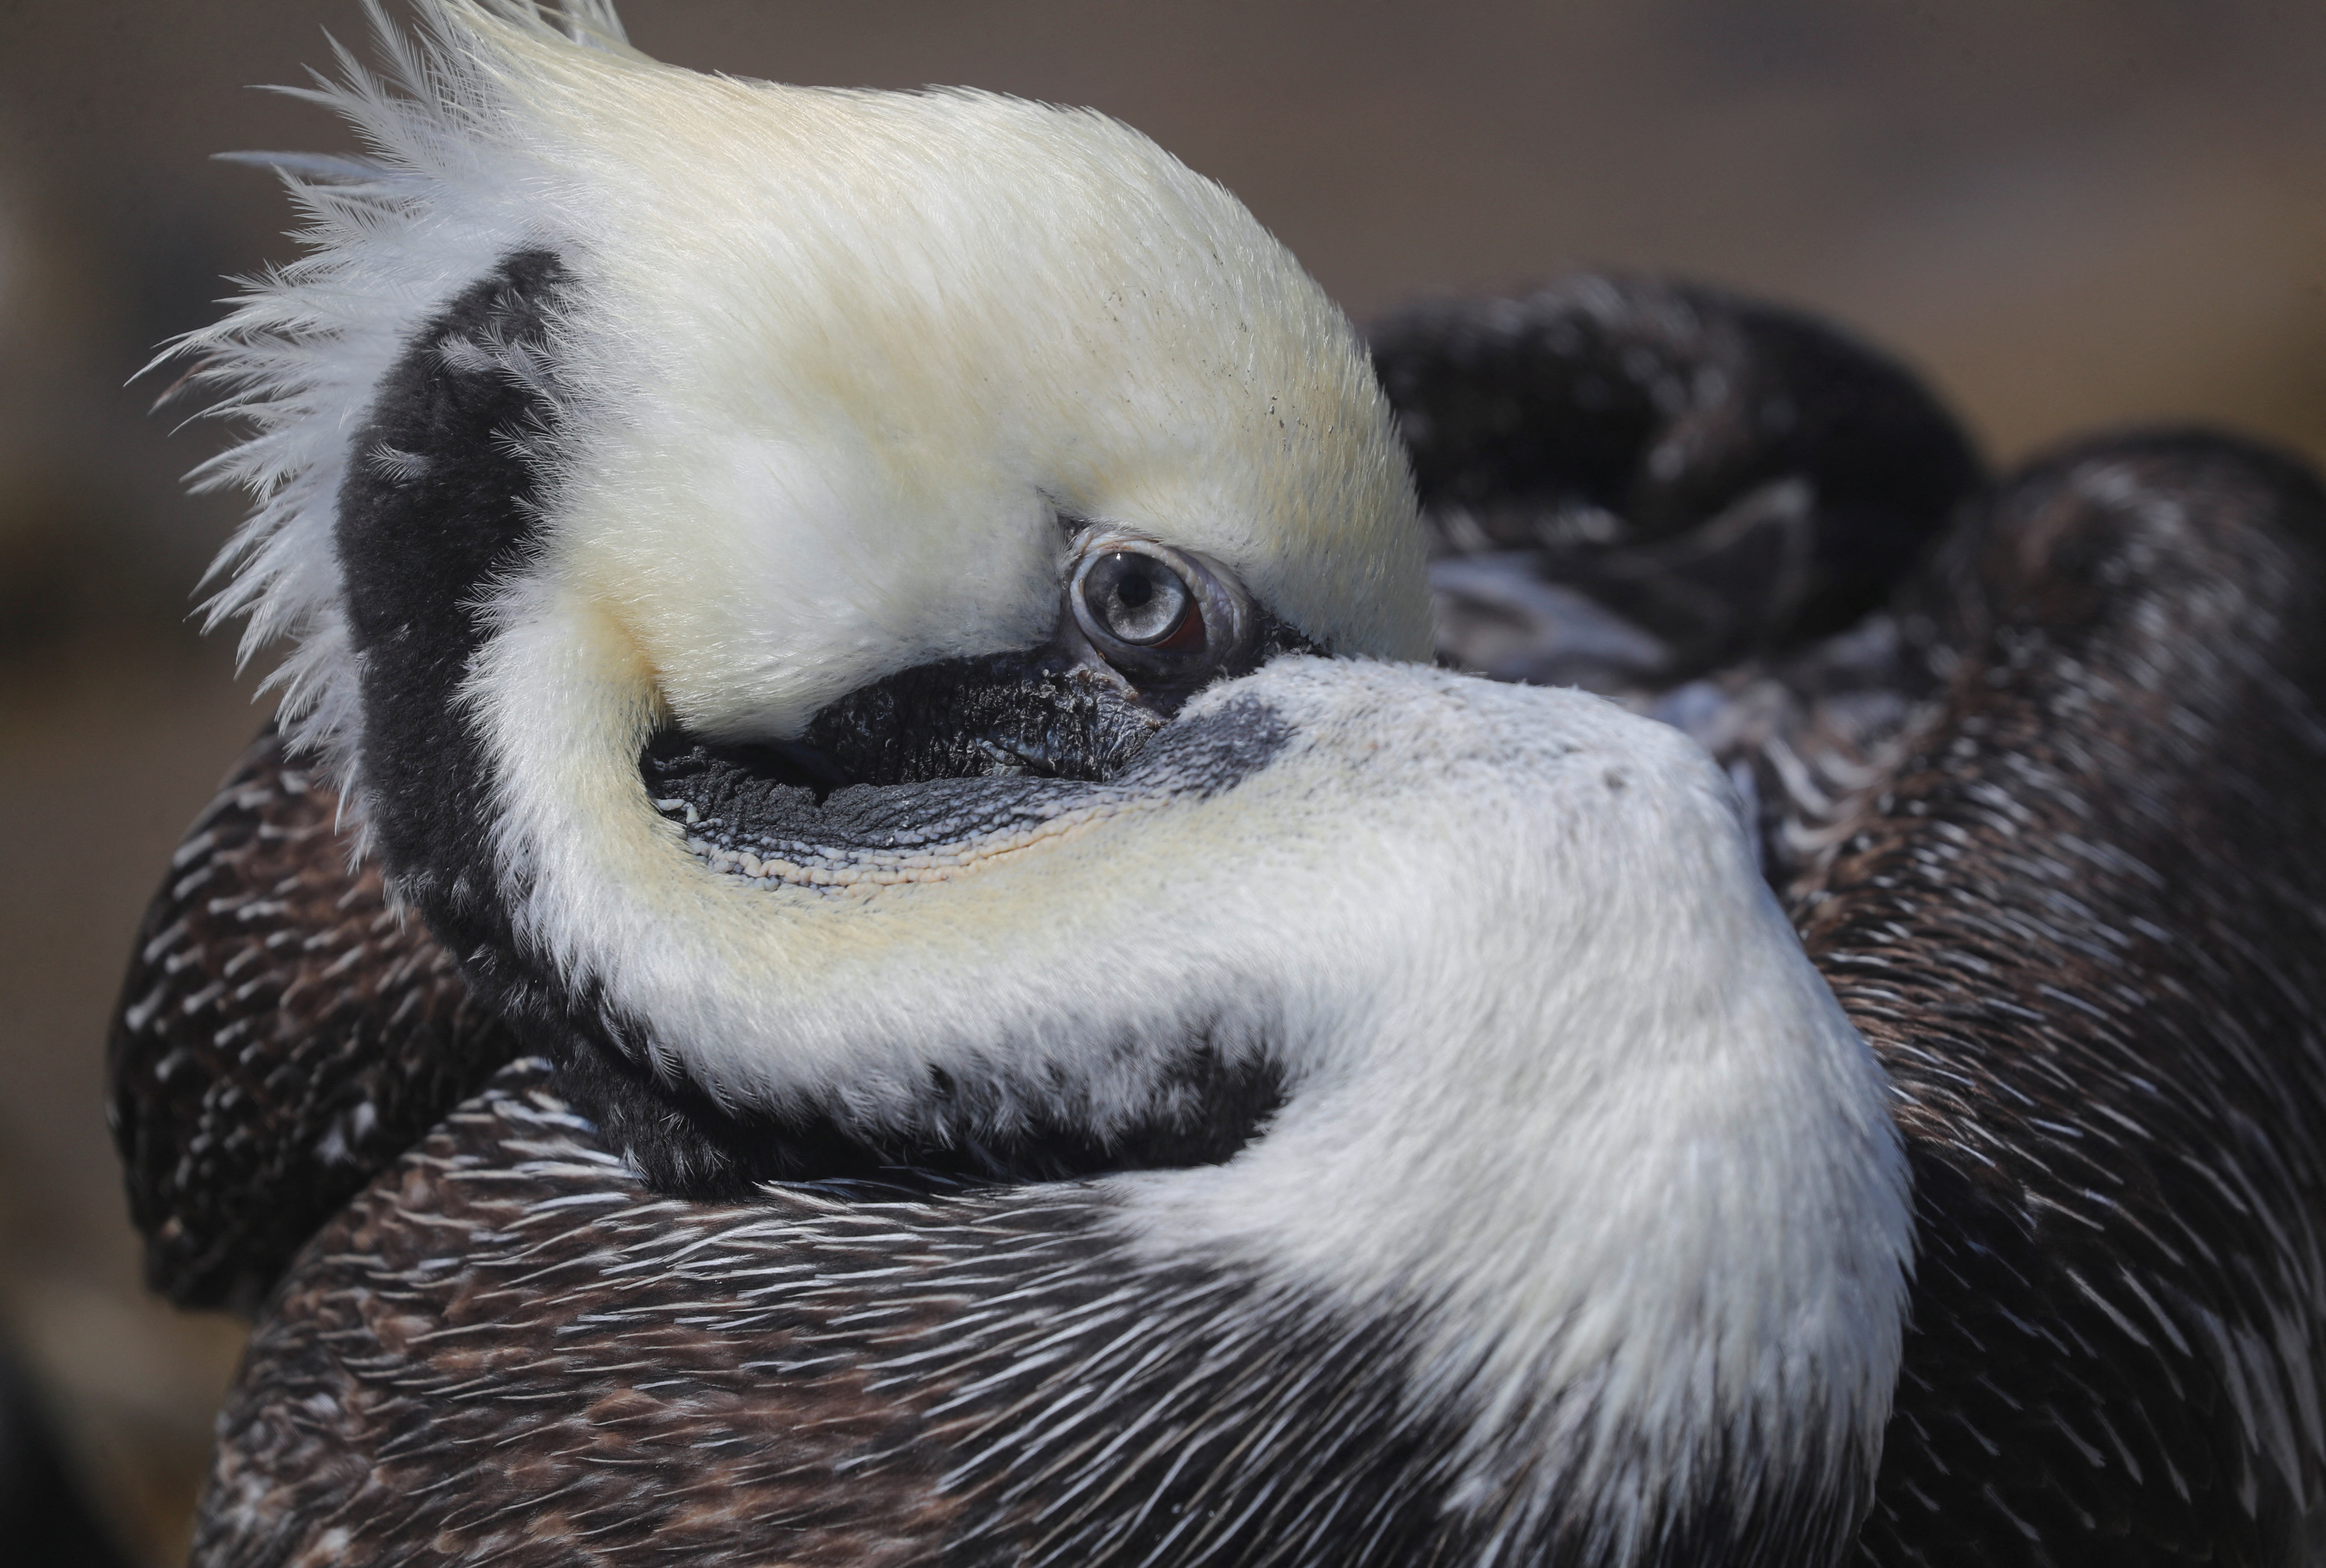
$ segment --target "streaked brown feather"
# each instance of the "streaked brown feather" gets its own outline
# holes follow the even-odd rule
[[[2036,468],[2007,494],[1977,561],[1984,621],[1939,723],[1861,817],[1801,915],[1808,947],[1893,1078],[1917,1185],[1919,1266],[1903,1376],[1863,1559],[1872,1563],[2293,1563],[2326,1455],[2326,495],[2310,472],[2278,454],[2203,435],[2099,443]]]
[[[768,1313],[739,1335],[740,1293],[669,1266],[658,1237],[693,1240],[777,1212],[686,1204],[647,1192],[636,1173],[591,1147],[585,1127],[545,1091],[546,1064],[528,1059],[504,1074],[493,1093],[452,1115],[327,1228],[253,1338],[240,1390],[224,1420],[197,1561],[298,1562],[320,1549],[342,1564],[488,1561],[501,1553],[544,1565],[716,1562],[739,1540],[786,1541],[790,1562],[878,1565],[918,1561],[952,1511],[930,1486],[934,1452],[860,1474],[842,1462],[909,1449],[919,1422],[905,1404],[872,1395],[861,1358],[814,1343],[814,1323]],[[625,1254],[665,1265],[623,1270]]]
[[[515,1051],[498,1022],[472,1005],[452,958],[421,923],[390,904],[376,862],[355,863],[335,795],[287,759],[272,724],[255,741],[189,833],[140,929],[108,1042],[109,1115],[125,1162],[132,1218],[147,1238],[150,1284],[181,1305],[255,1307],[300,1243]]]

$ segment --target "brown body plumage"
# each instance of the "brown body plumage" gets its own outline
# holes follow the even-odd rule
[[[420,921],[389,906],[377,860],[357,858],[339,826],[338,796],[288,760],[271,724],[251,745],[175,855],[171,875],[143,921],[107,1050],[116,1081],[141,1087],[111,1101],[114,1133],[128,1171],[133,1220],[148,1237],[148,1283],[180,1303],[254,1311],[299,1245],[516,1048],[496,1020],[472,1003],[454,960]]]

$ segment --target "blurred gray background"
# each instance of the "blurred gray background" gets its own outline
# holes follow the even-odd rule
[[[967,83],[1111,111],[1238,192],[1361,321],[1418,294],[1502,290],[1589,265],[1683,273],[1822,310],[1918,363],[2001,461],[2093,426],[2156,418],[2229,424],[2326,455],[2326,6],[2303,0],[1574,0],[1561,4],[1050,0],[630,0],[633,41],[662,59],[738,74],[832,84]],[[267,175],[207,159],[219,149],[345,147],[339,127],[308,105],[253,90],[329,59],[323,31],[360,45],[367,28],[354,0],[4,0],[0,11],[0,1320],[59,1414],[74,1461],[126,1551],[158,1563],[179,1556],[211,1413],[240,1340],[233,1322],[177,1316],[144,1299],[100,1112],[101,1036],[132,929],[179,834],[257,722],[225,639],[200,639],[189,619],[196,576],[237,514],[230,500],[183,497],[176,477],[219,446],[220,432],[147,415],[162,378],[124,386],[160,341],[209,320],[230,275],[290,257],[286,209]]]

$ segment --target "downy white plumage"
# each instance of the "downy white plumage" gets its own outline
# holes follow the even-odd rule
[[[395,79],[318,89],[372,144],[365,163],[284,162],[314,249],[182,348],[260,430],[208,471],[259,494],[212,613],[248,616],[247,646],[289,637],[283,715],[383,844],[391,873],[529,1022],[592,1020],[609,1049],[738,1114],[814,1115],[870,1141],[993,1136],[1069,1119],[1103,1144],[1174,1099],[1190,1045],[1281,1083],[1281,1108],[1223,1164],[1100,1177],[1129,1247],[1154,1260],[1233,1259],[1353,1317],[1406,1314],[1422,1326],[1411,1393],[1465,1451],[1451,1514],[1522,1479],[1511,1553],[1566,1513],[1590,1521],[1595,1562],[1644,1561],[1689,1507],[1798,1490],[1837,1543],[1865,1502],[1898,1364],[1910,1239],[1904,1167],[1878,1072],[1763,886],[1725,781],[1689,742],[1596,701],[1373,661],[1425,658],[1429,634],[1411,488],[1386,407],[1347,322],[1233,198],[1104,117],[969,92],[844,93],[696,76],[636,55],[601,6],[574,6],[563,31],[502,0],[424,0],[419,43],[389,37]],[[1130,770],[1018,798],[941,801],[886,845],[717,842],[641,778],[640,752],[669,731],[718,744],[799,742],[818,712],[889,677],[1044,646],[1093,537],[1146,542],[1211,566],[1323,658],[1284,658],[1186,701]],[[479,430],[528,475],[515,544],[451,593],[477,630],[433,714],[475,776],[476,861],[438,865],[424,834],[387,827],[413,733],[384,727],[407,625],[359,634],[351,496],[423,482],[461,455],[380,439],[398,369],[500,388],[526,417]],[[515,256],[555,258],[527,332],[443,324]]]

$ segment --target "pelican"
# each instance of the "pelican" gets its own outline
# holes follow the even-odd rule
[[[280,716],[186,843],[141,938],[113,1041],[114,1111],[157,1284],[257,1315],[201,1509],[197,1563],[1385,1563],[2293,1561],[2318,1486],[2318,851],[2317,483],[2275,454],[2204,436],[2158,436],[2069,453],[1970,509],[1898,611],[1952,673],[1779,903],[1732,774],[1679,731],[1601,697],[1434,669],[1422,528],[1393,410],[1348,323],[1233,198],[1112,120],[974,93],[836,93],[693,75],[637,55],[603,7],[423,0],[416,39],[382,28],[393,71],[316,89],[365,134],[365,160],[275,159],[311,217],[310,254],[181,348],[256,431],[209,471],[256,495],[213,611],[288,643]],[[1944,417],[1910,395],[1905,429],[1839,429],[1961,458],[1916,515],[1934,527],[1977,478]],[[1493,315],[1491,348],[1527,377],[1578,353],[1523,308]],[[1852,375],[1774,358],[1800,406],[1855,406]]]

